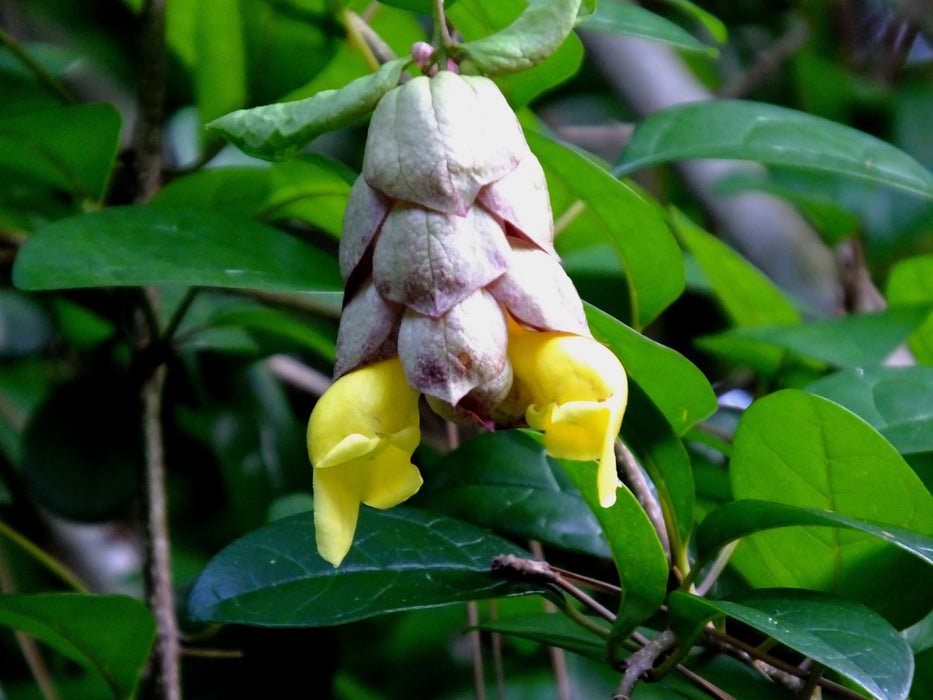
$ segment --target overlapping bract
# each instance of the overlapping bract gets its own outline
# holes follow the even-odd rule
[[[624,372],[613,354],[590,337],[580,299],[553,248],[553,222],[544,172],[527,145],[515,115],[492,81],[442,70],[432,77],[418,76],[387,94],[378,104],[370,125],[362,173],[352,188],[344,218],[339,260],[345,287],[345,303],[337,340],[336,383],[316,406],[309,429],[309,449],[315,469],[315,488],[325,489],[316,506],[318,548],[336,566],[350,547],[360,501],[386,508],[405,499],[418,487],[406,474],[415,446],[385,414],[396,391],[400,405],[409,406],[411,395],[424,394],[433,410],[450,419],[479,421],[489,426],[526,424],[544,431],[544,445],[552,455],[574,459],[599,459],[600,500],[611,504],[617,483],[612,448],[627,397]],[[341,413],[346,413],[345,434],[366,447],[365,458],[341,447]],[[390,481],[399,485],[393,498],[371,498],[368,485]],[[354,407],[352,391],[372,385],[378,400],[362,399],[365,408]],[[316,446],[315,424],[327,425],[328,449]],[[346,466],[333,471],[334,456],[346,452]],[[406,409],[406,424],[417,432],[417,415]],[[380,418],[366,423],[360,411],[371,411]],[[335,483],[363,478],[367,485]],[[380,457],[383,443],[391,459]],[[361,477],[359,459],[367,460]],[[325,402],[332,393],[342,398]]]

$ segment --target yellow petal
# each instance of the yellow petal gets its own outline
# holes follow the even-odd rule
[[[314,470],[315,527],[318,550],[323,558],[338,567],[352,544],[361,502],[380,509],[392,507],[412,496],[419,489],[422,482],[420,474],[410,459],[420,440],[418,421],[418,393],[407,386],[399,360],[394,358],[359,369],[341,377],[318,401],[309,420],[308,447]]]
[[[627,400],[627,379],[623,368],[612,352],[591,338],[561,333],[529,331],[510,322],[509,357],[512,364],[515,380],[522,385],[523,395],[531,397],[524,416],[530,427],[544,432],[543,442],[548,454],[558,458],[581,460],[598,459],[597,486],[601,504],[607,507],[615,503],[615,491],[618,486],[614,449],[614,442],[620,428]]]

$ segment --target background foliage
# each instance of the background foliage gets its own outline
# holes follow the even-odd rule
[[[409,505],[384,512],[363,510],[356,545],[339,571],[319,559],[314,548],[304,422],[330,377],[342,291],[335,257],[343,208],[361,159],[366,114],[311,110],[310,149],[264,142],[247,156],[206,124],[236,109],[308,98],[362,77],[431,35],[431,2],[344,3],[321,0],[173,0],[166,4],[136,0],[6,0],[0,11],[0,698],[172,697],[175,629],[152,611],[175,613],[182,642],[180,688],[192,699],[306,694],[334,698],[612,697],[624,660],[646,673],[633,698],[790,698],[809,677],[828,696],[933,697],[933,139],[933,6],[916,0],[629,2],[604,0],[583,9],[577,32],[550,47],[552,24],[534,19],[477,44],[473,60],[493,67],[503,42],[557,50],[531,70],[497,77],[547,174],[564,263],[584,298],[593,335],[619,355],[631,379],[631,395],[621,437],[637,464],[611,510],[597,506],[590,465],[551,460],[530,432],[452,432],[428,412],[417,458],[426,486]],[[457,0],[446,5],[447,17],[468,43],[500,31],[527,7],[522,0]],[[533,557],[556,567],[531,577],[489,569],[494,556]],[[171,559],[147,551],[164,486]],[[656,653],[635,652],[657,637]]]

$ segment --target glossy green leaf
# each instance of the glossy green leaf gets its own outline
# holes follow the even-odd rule
[[[245,153],[269,160],[284,160],[293,156],[317,137],[331,130],[351,125],[366,117],[386,93],[397,85],[402,71],[410,61],[410,57],[397,59],[386,63],[376,72],[353,81],[342,88],[324,91],[306,99],[292,102],[277,103],[233,112],[212,122],[207,126],[219,131]]]
[[[14,266],[13,280],[18,287],[31,291],[70,288],[159,284],[257,289],[273,291],[339,292],[341,284],[336,262],[333,258],[281,231],[255,222],[188,210],[172,210],[148,206],[128,206],[112,208],[63,220],[47,226],[33,234],[21,249]]]
[[[151,205],[172,209],[191,209],[250,219],[262,208],[270,193],[272,176],[270,167],[244,167],[224,167],[198,170],[174,179],[162,188],[150,202]]]
[[[860,604],[811,591],[788,589],[762,589],[732,601],[705,599],[679,592],[671,593],[669,605],[673,617],[696,622],[727,616],[744,623],[857,683],[879,700],[904,700],[908,694],[914,669],[914,661],[909,645],[892,626],[870,609]]]
[[[581,0],[533,0],[512,23],[492,35],[461,44],[458,48],[484,75],[495,76],[513,73],[531,68],[548,58],[560,47],[574,28]]]
[[[340,624],[391,612],[484,598],[548,592],[536,584],[497,577],[491,573],[491,559],[504,553],[529,558],[529,553],[488,532],[451,518],[401,506],[384,511],[362,508],[353,547],[339,568],[335,568],[318,555],[314,540],[313,513],[304,513],[280,519],[232,543],[210,561],[195,585],[188,600],[188,615],[193,621],[236,623],[263,626],[322,626]]]
[[[716,50],[700,41],[678,25],[653,12],[634,4],[604,0],[597,4],[596,11],[582,20],[580,26],[589,30],[601,31],[657,41],[675,46],[681,49],[715,54]]]
[[[527,639],[580,654],[601,663],[606,661],[605,640],[592,632],[585,630],[564,615],[556,613],[539,613],[512,616],[482,623],[476,627],[484,631]]]
[[[717,17],[690,0],[665,0],[666,3],[678,9],[696,21],[719,43],[725,43],[728,38],[728,33],[725,24]]]
[[[855,413],[877,430],[902,454],[933,452],[933,403],[930,399],[933,394],[933,368],[920,366],[906,367],[883,367],[848,368],[827,376],[807,386],[805,390],[840,404]]]
[[[419,505],[513,536],[520,540],[537,540],[547,545],[609,558],[610,552],[602,531],[579,492],[561,467],[547,455],[539,442],[519,430],[479,434],[438,461],[418,498]]]
[[[94,670],[102,676],[115,699],[126,700],[133,697],[138,678],[147,659],[155,636],[155,624],[149,611],[141,602],[125,596],[66,593],[38,593],[34,594],[0,594],[0,624],[27,633],[85,667]]]
[[[681,440],[661,413],[637,384],[630,384],[628,404],[621,431],[623,438],[635,455],[654,485],[663,514],[674,554],[684,554],[693,524],[695,500],[695,486],[689,457]]]
[[[495,81],[515,109],[522,106],[544,91],[570,78],[579,70],[584,53],[581,41],[572,31],[554,53],[532,68],[520,72],[496,76]],[[490,3],[479,0],[459,0],[447,10],[448,17],[467,41],[481,39],[505,27],[515,20],[528,5],[522,0],[501,0],[495,3]]]
[[[767,164],[785,165],[832,173],[873,182],[880,186],[902,189],[927,198],[933,198],[933,174],[908,155],[887,143],[850,127],[790,109],[751,101],[718,100],[687,103],[656,112],[638,124],[614,172],[620,175],[629,174],[646,167],[675,160],[714,158],[752,160]]]
[[[676,434],[681,435],[694,424],[712,414],[716,409],[716,396],[709,382],[698,368],[681,354],[648,338],[591,305],[584,304],[589,326],[595,338],[609,346],[622,361],[629,379],[637,383],[670,424]]]
[[[756,401],[744,414],[734,440],[730,472],[734,499],[766,500],[797,507],[831,511],[842,516],[879,525],[889,525],[926,536],[933,535],[933,498],[913,471],[891,445],[861,419],[828,400],[796,390],[783,390]],[[916,557],[868,533],[846,529],[807,526],[760,532],[742,539],[730,560],[754,587],[799,587],[833,593],[865,603],[899,626],[910,624],[928,611],[933,568]]]
[[[735,324],[741,326],[751,326],[771,324],[792,324],[800,321],[800,315],[779,288],[760,271],[730,247],[698,226],[682,213],[676,210],[672,214],[676,233],[695,258],[709,279],[716,297]]]
[[[334,362],[335,350],[336,329],[328,325],[298,318],[292,313],[277,309],[272,309],[261,306],[249,306],[243,305],[219,309],[207,322],[208,328],[235,328],[242,329],[252,334],[274,338],[280,352],[284,352],[293,347],[302,351],[309,350],[328,362]]]
[[[201,0],[192,6],[195,16],[193,22],[195,55],[193,62],[195,88],[200,119],[205,123],[244,105],[247,99],[247,72],[245,50],[242,28],[241,3],[237,0]]]
[[[627,283],[630,295],[632,325],[637,329],[644,327],[680,295],[684,287],[684,276],[682,256],[670,231],[655,204],[633,186],[616,179],[598,165],[578,152],[529,131],[526,136],[533,151],[544,167],[549,178],[557,179],[591,210],[597,223],[615,249],[625,267]]]
[[[886,296],[890,304],[899,305],[924,304],[928,309],[933,300],[933,255],[921,255],[908,258],[897,263],[889,273],[886,290]],[[931,312],[911,335],[908,340],[909,346],[919,361],[927,365],[933,365],[933,312]]]
[[[558,460],[578,488],[600,525],[607,539],[619,574],[622,596],[612,634],[615,640],[620,641],[628,637],[636,626],[657,612],[666,595],[668,566],[662,546],[645,512],[630,491],[624,487],[618,488],[616,504],[608,508],[601,507],[596,491],[595,463]]]
[[[926,309],[914,307],[898,307],[881,312],[858,314],[794,325],[775,325],[740,328],[715,336],[783,348],[803,357],[821,361],[836,367],[866,367],[880,364],[903,343],[922,322],[927,313]],[[701,345],[708,345],[707,340],[703,338]]]
[[[119,144],[121,121],[118,111],[110,104],[84,104],[63,106],[20,113],[0,118],[0,174],[8,172],[24,182],[59,188],[83,198],[99,201],[104,197]]]
[[[893,305],[926,304],[933,301],[933,255],[920,255],[907,258],[894,265],[888,276],[885,293],[888,302]]]
[[[847,517],[831,511],[804,508],[771,501],[751,500],[740,500],[725,504],[710,512],[704,519],[696,533],[697,549],[706,557],[730,542],[760,531],[795,526],[831,527],[852,529],[867,533],[915,555],[933,566],[933,538],[890,525],[880,525]]]

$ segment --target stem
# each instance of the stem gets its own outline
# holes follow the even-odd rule
[[[0,520],[0,537],[5,537],[25,551],[46,569],[75,591],[87,594],[88,588],[76,575],[32,542],[11,528],[5,523]]]
[[[14,57],[36,76],[40,83],[44,86],[64,103],[74,103],[75,99],[58,79],[55,75],[50,72],[32,57],[15,39],[0,28],[0,44],[9,50]]]
[[[479,624],[478,607],[476,601],[469,601],[466,605],[467,621],[468,625],[471,629],[470,636],[473,671],[474,687],[476,700],[485,700],[486,696],[485,689],[485,675],[483,663],[481,635],[480,631],[476,628]]]
[[[14,635],[32,675],[45,700],[59,700],[60,696],[55,685],[51,674],[35,639],[22,631],[16,630]],[[4,594],[11,594],[16,592],[16,586],[12,575],[8,568],[5,556],[2,547],[0,547],[0,591]]]
[[[659,538],[669,565],[672,561],[671,543],[667,526],[662,509],[652,493],[647,480],[635,457],[622,440],[617,438],[615,442],[615,452],[618,466],[621,470],[622,479],[629,487],[648,516]]]
[[[145,450],[145,503],[147,556],[146,577],[150,607],[155,618],[157,630],[152,662],[157,698],[164,700],[181,700],[180,668],[179,664],[180,648],[177,621],[175,615],[174,593],[171,575],[170,540],[168,531],[162,427],[161,422],[161,404],[166,372],[166,365],[159,365],[143,387]]]
[[[141,13],[142,30],[141,35],[141,71],[138,102],[139,115],[135,132],[135,146],[137,185],[137,201],[147,202],[158,190],[161,184],[162,158],[162,129],[165,88],[165,71],[166,49],[165,44],[166,0],[145,0]]]

